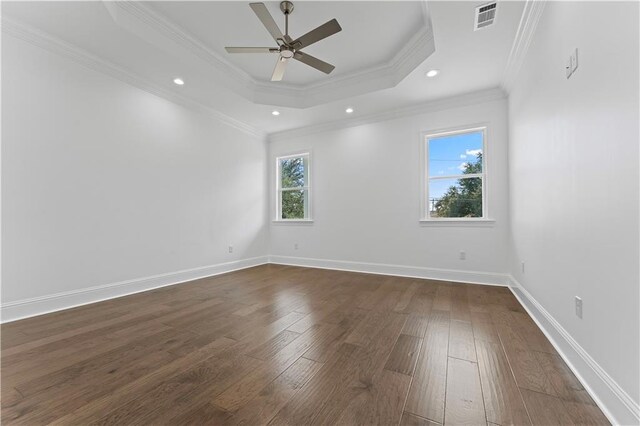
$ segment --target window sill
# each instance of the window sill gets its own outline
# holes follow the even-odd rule
[[[419,221],[421,226],[462,227],[491,227],[495,226],[495,219],[455,219],[422,219]]]
[[[274,220],[271,222],[275,225],[311,225],[315,222],[311,219],[281,219],[279,220]]]

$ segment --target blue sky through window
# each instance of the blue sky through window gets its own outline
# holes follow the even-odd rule
[[[477,158],[477,154],[482,152],[483,146],[483,131],[478,132],[459,134],[434,138],[429,139],[428,144],[428,169],[429,177],[448,176],[462,174],[464,167],[467,162],[475,162]],[[449,187],[456,183],[456,179],[429,180],[429,198],[438,198],[442,197]]]

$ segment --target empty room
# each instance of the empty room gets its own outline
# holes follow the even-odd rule
[[[4,425],[487,425],[640,425],[640,1],[265,1],[95,1],[1,1],[1,309],[0,422]]]

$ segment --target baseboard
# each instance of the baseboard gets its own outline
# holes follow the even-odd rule
[[[269,263],[285,265],[308,267],[375,274],[428,279],[457,282],[501,286],[506,286],[507,278],[507,274],[433,268],[399,265],[333,260],[283,256],[269,256]]]
[[[531,294],[516,280],[509,275],[510,289],[547,337],[564,360],[612,424],[625,425],[640,425],[640,407],[617,383],[580,345]]]
[[[5,323],[44,314],[111,299],[172,285],[247,268],[264,264],[268,262],[268,256],[262,256],[224,263],[163,274],[92,287],[12,302],[1,304],[1,322]]]
[[[357,262],[351,262],[279,256],[262,256],[252,258],[141,278],[27,299],[5,303],[0,306],[0,323],[5,323],[125,296],[158,288],[182,283],[198,279],[269,263],[379,274],[450,281],[505,286],[506,275],[502,274],[441,269]]]

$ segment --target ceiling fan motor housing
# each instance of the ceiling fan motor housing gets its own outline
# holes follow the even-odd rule
[[[280,50],[280,55],[282,58],[289,59],[293,57],[295,52],[294,49],[287,48],[284,46],[282,46]]]

